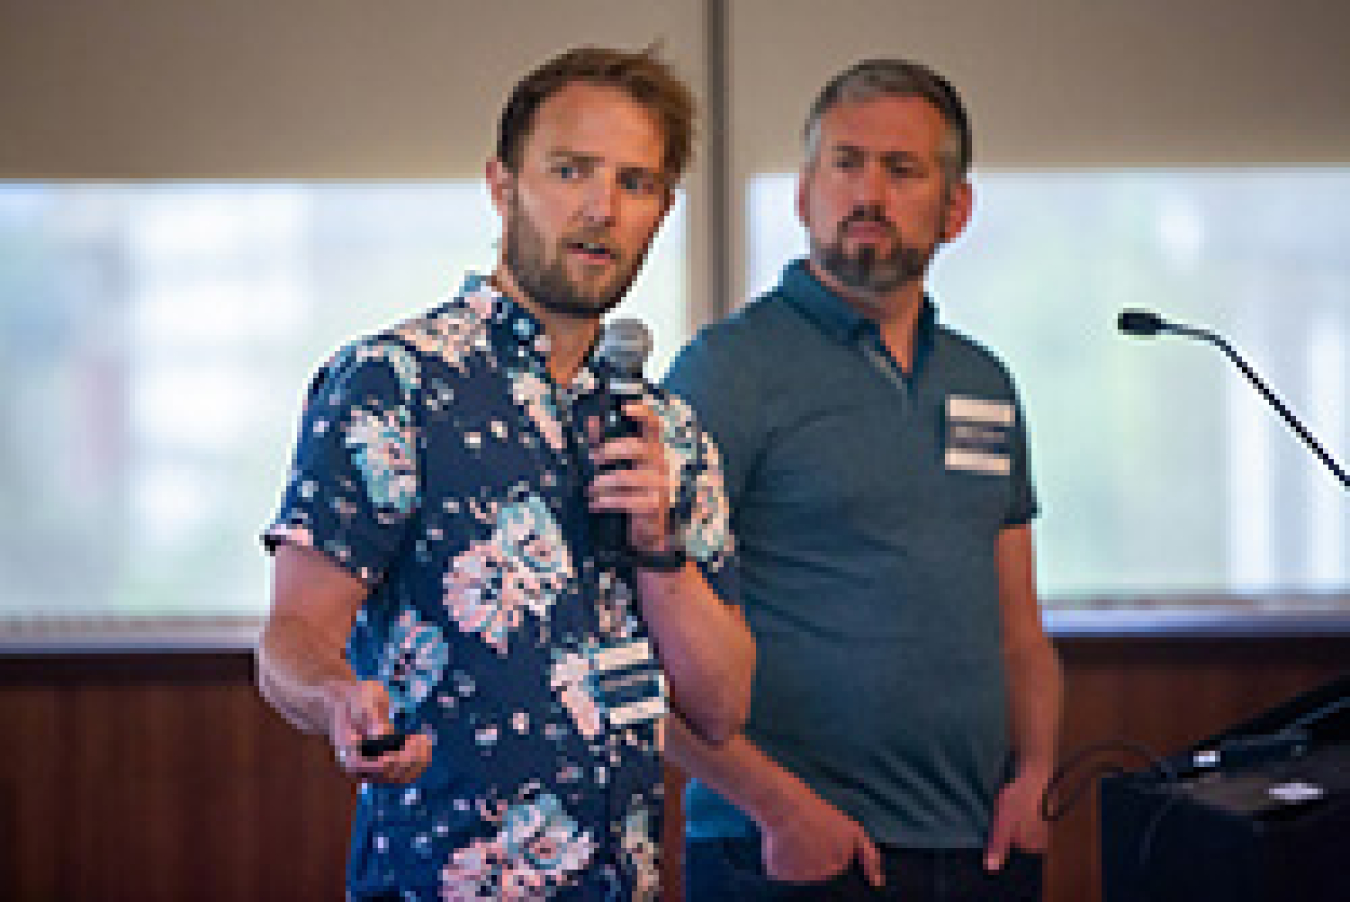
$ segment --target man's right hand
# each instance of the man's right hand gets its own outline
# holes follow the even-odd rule
[[[394,730],[388,716],[389,704],[387,690],[380,681],[331,682],[326,688],[330,714],[330,737],[336,751],[339,764],[352,777],[365,781],[400,783],[414,781],[429,765],[432,754],[432,744],[429,736],[421,733],[410,735],[399,750],[372,757],[362,756],[358,748],[361,740],[386,734]]]
[[[883,886],[884,876],[881,855],[861,825],[814,793],[806,789],[794,803],[784,807],[781,815],[768,824],[762,824],[762,854],[767,875],[774,880],[798,882],[822,882],[843,873],[856,857],[866,878],[875,887]]]

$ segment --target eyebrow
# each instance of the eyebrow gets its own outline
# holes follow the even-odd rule
[[[546,153],[545,160],[550,163],[563,162],[573,163],[586,167],[594,167],[604,162],[604,157],[594,154],[564,149],[554,149]],[[661,184],[665,184],[664,174],[660,168],[653,168],[640,164],[618,164],[616,168],[618,172],[626,174],[640,174],[648,177]]]
[[[847,154],[861,156],[874,156],[886,160],[923,160],[923,155],[910,150],[902,149],[892,150],[872,151],[853,144],[841,143],[829,146],[828,152],[839,154]]]
[[[603,158],[597,155],[563,149],[556,149],[547,152],[546,159],[550,162],[570,162],[593,166],[599,164]]]

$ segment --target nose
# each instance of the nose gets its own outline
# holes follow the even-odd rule
[[[882,165],[876,161],[867,161],[859,170],[853,186],[855,204],[862,206],[871,206],[879,204],[883,200],[886,181],[886,174]]]
[[[613,223],[617,217],[617,208],[620,195],[619,187],[613,178],[601,178],[591,179],[584,201],[583,214],[588,223],[596,225],[608,225]]]

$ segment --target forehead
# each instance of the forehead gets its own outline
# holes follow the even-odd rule
[[[534,124],[524,143],[525,157],[538,159],[557,153],[586,155],[619,165],[636,166],[657,170],[661,168],[664,148],[662,128],[656,115],[618,88],[585,83],[571,83],[547,98],[536,112]]]
[[[884,96],[867,100],[839,103],[826,112],[820,122],[821,150],[828,150],[842,146],[855,147],[875,152],[901,151],[916,154],[936,154],[946,130],[946,125],[938,108],[921,97]]]

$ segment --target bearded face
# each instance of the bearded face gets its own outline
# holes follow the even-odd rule
[[[872,295],[886,295],[905,285],[924,279],[939,242],[936,236],[908,242],[897,226],[888,220],[878,205],[857,207],[843,219],[828,240],[818,240],[813,234],[811,240],[812,260],[843,285],[860,293]],[[881,241],[850,241],[851,233],[865,227],[872,233],[880,233]]]
[[[627,256],[617,245],[608,228],[598,225],[581,225],[561,235],[550,244],[525,210],[518,197],[513,195],[505,227],[504,262],[520,289],[535,303],[545,310],[576,318],[594,318],[602,316],[616,306],[628,292],[645,259],[651,242]],[[568,257],[580,258],[580,265],[569,272]]]

